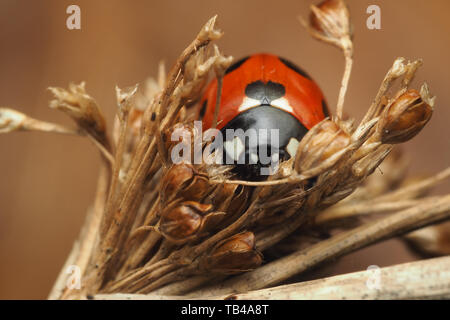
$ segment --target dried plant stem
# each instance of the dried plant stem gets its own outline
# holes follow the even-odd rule
[[[382,105],[382,98],[383,98],[393,82],[395,80],[406,72],[404,65],[405,59],[400,57],[395,60],[391,68],[383,80],[375,98],[370,107],[368,111],[361,122],[362,125],[367,122],[376,116],[379,112]],[[414,67],[414,72],[417,68],[415,63],[413,63]]]
[[[408,200],[392,202],[393,201],[381,202],[373,200],[360,203],[350,203],[346,205],[337,206],[321,212],[315,217],[314,225],[320,225],[329,223],[333,221],[347,218],[380,213],[383,213],[400,210],[414,206],[419,205],[424,201],[429,201],[433,199],[438,199],[438,197],[423,198],[415,200]]]
[[[57,124],[38,120],[30,118],[28,118],[26,124],[27,124],[25,128],[22,130],[33,131],[37,131],[50,133],[54,133],[72,135],[83,135],[82,131],[78,129],[66,127],[62,125]]]
[[[434,186],[450,177],[450,166],[435,175],[429,178],[427,178],[421,181],[399,189],[397,190],[378,197],[378,201],[399,201],[414,198],[422,195],[430,190]]]
[[[48,300],[57,300],[61,298],[66,289],[68,275],[67,272],[69,266],[74,265],[76,260],[79,255],[80,251],[80,240],[76,240],[74,243],[70,253],[64,264],[64,265],[60,271],[48,297]],[[83,228],[87,226],[92,214],[93,213],[87,214],[87,220]],[[82,235],[84,232],[84,228],[81,231]],[[82,239],[81,235],[79,239]]]
[[[156,294],[164,296],[169,295],[167,296],[176,295],[183,295],[191,291],[204,285],[213,283],[217,283],[224,279],[226,276],[210,275],[208,276],[202,275],[198,276],[192,276],[184,280],[172,283],[155,290],[151,292],[152,295]]]
[[[217,126],[218,116],[220,110],[221,98],[222,94],[223,78],[223,74],[221,74],[217,76],[217,86],[216,103],[215,107],[213,120],[211,128],[212,127],[214,130]]]
[[[412,231],[421,227],[435,223],[450,217],[450,195],[446,195],[437,200],[424,202],[420,205],[365,224],[349,231],[343,232],[329,239],[320,242],[304,250],[299,251],[263,266],[257,269],[226,281],[216,287],[201,289],[193,292],[189,296],[206,296],[225,295],[234,292],[244,292],[259,289],[278,284],[294,275],[305,271],[327,260],[335,258],[386,238]]]
[[[374,278],[375,273],[371,270],[345,274],[323,279],[281,286],[229,296],[218,297],[214,299],[232,299],[245,300],[258,299],[262,300],[269,299],[309,300],[314,299],[336,299],[340,300],[371,299],[450,299],[450,256],[402,264],[379,269],[376,274],[380,282],[376,284]]]
[[[297,215],[287,221],[273,227],[265,230],[256,236],[257,241],[256,244],[256,248],[261,251],[265,250],[273,245],[277,243],[289,235],[297,229],[307,220],[308,216],[314,215],[313,211],[310,213],[304,212]]]
[[[180,296],[161,295],[157,294],[142,294],[120,293],[113,293],[111,294],[97,294],[93,296],[94,301],[95,300],[184,300],[185,298],[186,297]]]
[[[343,51],[345,60],[345,66],[344,73],[342,79],[341,86],[338,98],[336,113],[338,119],[343,119],[343,113],[345,97],[347,90],[350,77],[353,63],[353,49],[352,42],[348,38],[347,45]]]
[[[136,198],[139,193],[138,190],[142,184],[149,169],[156,155],[155,144],[155,138],[148,148],[140,164],[137,169],[135,174],[117,210],[115,210],[112,222],[104,237],[94,260],[97,266],[97,274],[95,283],[90,285],[96,290],[103,284],[104,275],[106,274],[108,267],[107,263],[120,248],[124,244],[119,242],[120,234],[124,228],[123,224],[126,218],[133,222],[132,216],[136,213],[137,210],[130,210],[133,205]]]
[[[91,134],[87,132],[87,136],[90,141],[97,147],[100,152],[101,156],[105,158],[108,162],[111,167],[115,166],[114,165],[114,158],[108,149],[92,135]]]
[[[325,299],[342,300],[359,300],[380,299],[389,300],[396,299],[400,300],[411,299],[450,299],[450,256],[418,261],[377,269],[377,275],[381,282],[370,285],[375,273],[371,270],[363,271],[340,275],[322,279],[252,291],[246,293],[209,297],[209,299],[256,300],[276,299],[299,300]],[[171,293],[163,288],[148,294],[125,294],[121,293],[107,294],[98,294],[93,297],[97,300],[165,300],[186,299],[177,293]],[[195,277],[194,281],[187,279],[183,283],[204,281],[205,277]]]
[[[52,133],[66,134],[75,135],[84,135],[83,131],[78,128],[71,128],[61,125],[36,119],[29,116],[16,110],[9,108],[0,107],[0,133],[8,133],[16,131],[34,131]]]
[[[62,270],[61,271],[49,297],[49,299],[60,299],[69,296],[71,293],[66,286],[66,280],[68,276],[67,271],[67,267],[70,265],[75,265],[79,267],[82,275],[86,271],[90,258],[93,252],[95,243],[98,236],[101,224],[108,187],[108,182],[110,174],[110,170],[106,163],[103,160],[100,169],[94,206],[87,216],[79,237],[79,240],[75,242],[74,246]]]

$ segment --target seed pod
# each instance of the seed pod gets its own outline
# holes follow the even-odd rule
[[[77,124],[95,137],[100,142],[109,148],[106,135],[106,123],[102,113],[95,100],[89,95],[87,93],[85,89],[85,83],[83,82],[78,85],[71,83],[68,90],[61,88],[50,87],[49,89],[53,94],[55,98],[50,103],[50,107],[64,112],[70,116]]]
[[[417,135],[430,119],[433,112],[433,107],[424,101],[426,101],[417,90],[409,89],[394,100],[385,110],[377,128],[381,136],[381,142],[387,144],[396,144],[405,142]]]
[[[193,162],[194,142],[195,137],[199,137],[202,135],[195,126],[191,123],[177,123],[163,132],[163,137],[166,149],[170,156],[172,149],[176,146],[182,146],[184,150],[188,150],[189,154],[187,155],[180,155],[180,157],[185,157],[190,160],[191,164]]]
[[[185,200],[200,201],[209,191],[209,185],[207,177],[197,172],[191,164],[180,163],[172,166],[164,175],[161,184],[161,200],[163,203],[167,203],[173,199],[180,198]]]
[[[318,165],[328,159],[337,152],[348,146],[350,139],[349,135],[342,130],[336,123],[330,120],[326,120],[318,124],[317,127],[314,127],[308,136],[305,141],[301,141],[295,160],[295,168],[297,172],[302,172]]]
[[[227,210],[231,203],[238,187],[238,185],[228,184],[221,184],[223,185],[218,185],[216,188],[208,197],[213,204],[216,209],[222,211],[227,211]]]
[[[349,12],[344,0],[325,0],[316,6],[312,5],[311,7],[310,24],[310,28],[313,32],[312,35],[320,39],[331,43],[340,47],[345,47],[352,44],[349,41],[352,35]]]
[[[169,240],[176,243],[183,243],[193,238],[200,228],[202,224],[203,216],[207,213],[211,211],[212,207],[211,205],[206,205],[191,201],[188,201],[175,206],[167,208],[162,214],[159,224],[159,229],[162,235]]]
[[[450,255],[450,222],[446,222],[441,224],[435,225],[420,229],[405,235],[405,239],[412,245],[414,249],[418,250],[420,252],[435,256],[439,256]]]
[[[246,271],[254,269],[261,265],[262,261],[262,254],[255,249],[255,235],[251,232],[244,232],[235,235],[221,242],[214,248],[210,254],[203,262],[202,267],[207,270],[224,274],[232,274]]]

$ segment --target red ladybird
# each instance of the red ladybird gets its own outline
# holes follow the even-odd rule
[[[261,151],[267,152],[270,159],[285,160],[294,157],[299,142],[309,129],[329,115],[327,107],[321,90],[308,74],[292,63],[275,55],[267,54],[255,54],[238,61],[228,68],[223,79],[221,102],[218,115],[217,129],[221,130],[224,138],[224,155],[237,165],[239,175],[243,178],[256,179],[260,176],[260,168],[267,166],[267,160],[263,162]],[[201,101],[200,117],[203,121],[203,130],[209,129],[212,125],[216,103],[217,83],[216,78],[209,85]],[[250,135],[246,135],[243,143],[242,138],[230,137],[226,135],[227,129],[241,129],[245,132],[264,129],[268,132],[272,129],[278,129],[278,140],[274,144],[272,138],[259,135],[256,143],[251,144],[247,141]]]

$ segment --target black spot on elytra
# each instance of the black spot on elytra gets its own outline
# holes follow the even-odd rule
[[[241,66],[249,57],[250,56],[245,56],[247,57],[242,58],[234,63],[226,70],[225,74],[227,74],[235,70]]]
[[[267,84],[259,80],[258,81],[248,84],[245,89],[245,93],[247,97],[257,100],[261,101],[261,105],[270,105],[270,102],[279,98],[283,97],[285,94],[285,87],[281,84],[270,81]]]
[[[202,119],[206,111],[207,104],[207,100],[206,99],[203,103],[201,108],[199,112],[199,118]]]
[[[328,107],[324,99],[322,99],[322,107],[323,113],[325,117],[329,117],[330,115]]]
[[[311,77],[303,70],[290,61],[283,58],[279,57],[279,60],[289,68],[296,72],[302,76],[306,78],[311,80]]]
[[[156,113],[154,112],[152,112],[151,117],[151,121],[154,121],[156,118]]]

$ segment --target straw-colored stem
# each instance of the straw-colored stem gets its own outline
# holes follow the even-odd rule
[[[233,278],[215,287],[201,289],[190,294],[192,296],[207,296],[224,295],[232,293],[246,292],[252,290],[260,289],[275,285],[295,275],[303,272],[323,262],[340,256],[368,245],[390,237],[408,232],[443,220],[450,217],[450,194],[437,200],[424,202],[419,206],[407,209],[386,217],[367,223],[361,226],[339,234],[310,247],[299,251],[267,264],[255,270]]]
[[[349,39],[348,43],[350,44],[344,50],[345,66],[344,73],[342,79],[341,86],[338,98],[336,113],[338,119],[343,119],[343,115],[344,103],[347,90],[352,68],[353,62],[353,50],[352,43]]]

